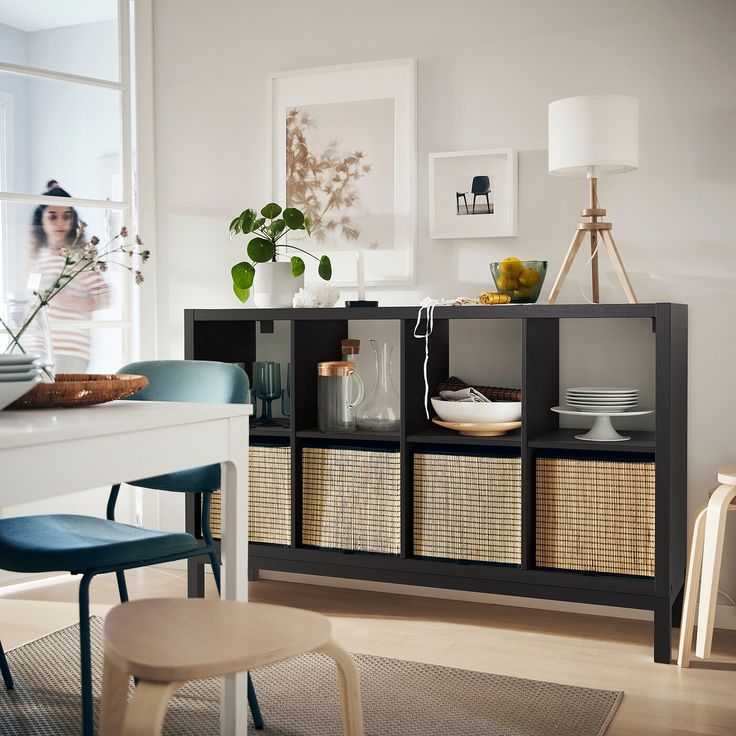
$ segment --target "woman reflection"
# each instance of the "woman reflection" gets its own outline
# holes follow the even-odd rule
[[[89,365],[91,349],[91,337],[89,328],[74,328],[73,323],[90,320],[94,311],[105,308],[109,304],[110,290],[101,273],[90,271],[79,275],[52,300],[47,307],[52,341],[55,357],[55,369],[57,373],[85,373]],[[82,225],[74,208],[56,205],[39,205],[33,213],[31,232],[32,248],[32,272],[40,275],[40,288],[47,288],[63,270],[65,260],[62,251],[68,248],[82,247],[83,243],[81,232]],[[50,180],[43,195],[59,197],[71,197],[69,193],[60,187],[56,180]]]

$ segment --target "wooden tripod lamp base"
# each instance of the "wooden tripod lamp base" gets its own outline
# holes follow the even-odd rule
[[[607,252],[629,302],[633,304],[638,303],[636,296],[612,236],[612,224],[598,220],[606,215],[606,210],[599,207],[597,196],[597,179],[589,176],[590,192],[590,207],[581,210],[581,217],[590,218],[590,222],[584,222],[578,223],[576,232],[568,250],[562,266],[556,278],[549,296],[548,302],[554,305],[580,247],[587,234],[590,234],[591,244],[592,299],[594,303],[599,303],[598,253],[599,239]]]

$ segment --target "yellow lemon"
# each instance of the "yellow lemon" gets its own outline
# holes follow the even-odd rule
[[[518,298],[528,298],[533,297],[535,291],[534,287],[528,286],[523,286],[514,290],[514,296]]]
[[[519,284],[517,279],[510,275],[502,275],[498,278],[497,287],[502,291],[512,291],[518,288]]]
[[[523,287],[530,287],[539,283],[540,279],[540,275],[537,270],[530,268],[524,268],[519,275],[519,284]]]
[[[499,268],[500,272],[505,275],[514,278],[518,277],[523,270],[523,266],[519,258],[510,257],[505,259],[500,263]]]

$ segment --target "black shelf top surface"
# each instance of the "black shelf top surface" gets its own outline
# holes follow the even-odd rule
[[[521,430],[515,430],[503,435],[492,437],[478,437],[462,435],[453,430],[434,426],[425,430],[407,435],[407,442],[415,444],[442,444],[484,446],[504,446],[521,447]]]
[[[357,441],[362,442],[394,442],[399,443],[400,439],[400,432],[381,432],[360,430],[358,429],[352,432],[322,432],[316,427],[304,430],[299,430],[295,433],[298,438],[319,439],[334,441],[335,440],[344,441],[348,443]]]
[[[686,305],[666,303],[647,303],[643,304],[515,304],[484,306],[437,306],[434,312],[434,319],[541,318],[655,318],[659,309],[687,309]],[[238,308],[224,309],[191,309],[194,321],[255,321],[350,320],[387,320],[416,319],[419,306],[394,306],[370,308],[297,308],[263,309]]]
[[[631,437],[629,441],[606,442],[599,442],[575,439],[575,435],[587,432],[585,428],[562,428],[530,439],[528,443],[530,447],[536,448],[574,450],[581,450],[591,452],[599,451],[624,453],[629,452],[654,454],[656,449],[655,432],[651,431],[637,431],[619,430],[620,434]]]

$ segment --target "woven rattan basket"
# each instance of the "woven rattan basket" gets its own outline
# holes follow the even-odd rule
[[[67,408],[100,404],[128,397],[148,386],[148,380],[144,376],[125,374],[57,374],[55,382],[51,383],[41,382],[10,405],[8,409]]]
[[[259,446],[251,445],[249,451],[249,502],[248,509],[249,541],[253,542],[286,545],[291,544],[291,449],[287,446]],[[221,499],[219,491],[212,496],[211,525],[214,538],[221,538]]]
[[[399,451],[305,447],[303,451],[303,507],[302,538],[303,544],[318,547],[391,554],[400,554],[400,455]]]
[[[512,564],[519,564],[521,560],[521,466],[519,457],[492,457],[477,455],[445,454],[418,454],[414,455],[414,555],[427,557]]]
[[[645,576],[654,576],[655,510],[655,462],[538,457],[536,464],[536,565],[542,567]]]

